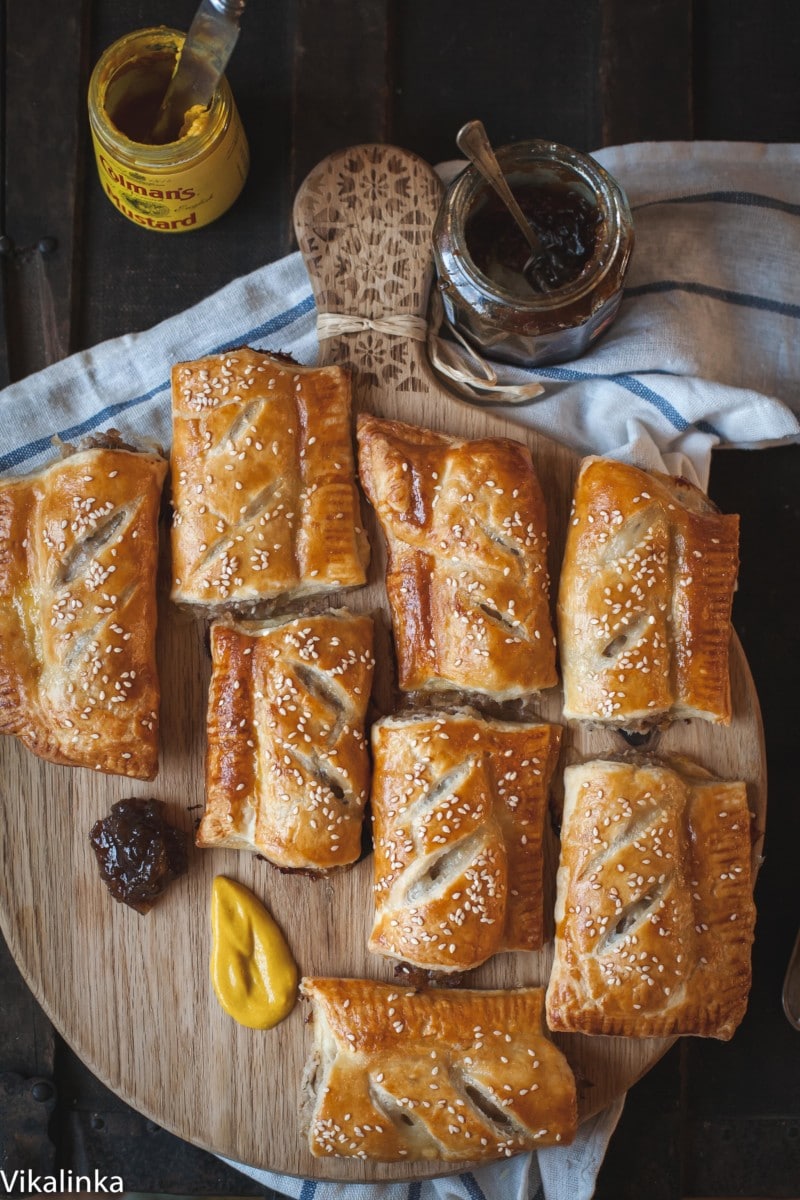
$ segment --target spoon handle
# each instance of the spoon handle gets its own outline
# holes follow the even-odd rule
[[[500,196],[524,235],[533,255],[540,256],[545,252],[542,244],[517,202],[494,154],[483,124],[480,120],[472,120],[464,125],[459,131],[456,137],[456,143],[459,148],[470,160]]]

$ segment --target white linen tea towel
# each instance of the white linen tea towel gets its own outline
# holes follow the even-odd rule
[[[800,437],[800,145],[709,143],[649,143],[605,149],[595,155],[625,188],[633,211],[637,243],[619,316],[603,340],[577,362],[527,371],[511,367],[498,370],[503,382],[543,382],[542,396],[511,407],[497,400],[500,412],[585,452],[600,453],[685,475],[706,486],[713,446],[765,446]],[[152,439],[167,447],[170,441],[169,371],[172,364],[242,345],[289,352],[301,363],[313,364],[317,351],[314,301],[299,253],[238,279],[199,304],[149,330],[120,337],[70,357],[0,392],[0,471],[24,474],[53,456],[52,437],[68,441],[113,426],[124,435]],[[551,1148],[436,1180],[372,1185],[331,1184],[278,1176],[235,1163],[239,1169],[286,1196],[317,1200],[590,1200],[609,1139],[621,1112],[622,1100],[582,1126],[574,1146]]]

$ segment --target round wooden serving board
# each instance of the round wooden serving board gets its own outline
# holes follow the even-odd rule
[[[166,802],[176,823],[190,832],[202,807],[206,693],[210,667],[202,627],[173,610],[167,598],[169,563],[162,565],[159,649],[163,693],[161,770],[154,785],[44,764],[9,738],[0,739],[0,861],[2,865],[1,923],[13,953],[33,991],[62,1035],[100,1078],[135,1108],[185,1139],[240,1161],[301,1176],[356,1180],[421,1177],[454,1171],[453,1164],[379,1164],[347,1159],[313,1159],[298,1129],[298,1086],[311,1039],[302,1004],[275,1030],[257,1033],[238,1026],[218,1007],[209,982],[209,903],[212,878],[223,873],[251,887],[269,907],[287,935],[302,973],[392,978],[392,966],[365,950],[371,917],[371,860],[366,857],[351,871],[320,881],[280,873],[248,853],[192,850],[189,871],[146,917],[113,902],[100,881],[87,833],[117,798],[150,794]],[[312,172],[296,199],[295,223],[320,311],[375,317],[403,313],[425,315],[432,273],[431,232],[442,189],[431,167],[412,155],[387,146],[361,146],[331,156]],[[355,407],[465,437],[506,436],[528,443],[548,502],[554,591],[578,458],[568,449],[452,396],[431,372],[421,342],[367,330],[324,342],[320,360],[352,367]],[[676,724],[660,736],[658,752],[689,755],[722,777],[747,781],[758,830],[763,831],[766,801],[763,741],[757,697],[740,645],[734,636],[731,661],[734,716],[728,729],[697,722]],[[579,1077],[582,1115],[596,1112],[633,1084],[666,1050],[669,1041],[564,1036],[557,1039]],[[505,987],[546,983],[553,953],[549,945],[540,953],[501,954],[466,979],[467,986]],[[355,610],[385,611],[383,542],[370,513],[367,518],[373,552],[369,586],[342,599]],[[611,731],[566,730],[564,760],[619,751],[626,744]],[[387,617],[379,623],[375,708],[384,713],[396,705]],[[560,694],[556,688],[523,709],[559,722]],[[558,843],[552,831],[547,842],[549,902],[552,897]]]

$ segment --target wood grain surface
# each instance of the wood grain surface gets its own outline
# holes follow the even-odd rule
[[[146,918],[113,902],[101,885],[87,836],[92,824],[117,798],[152,794],[166,802],[176,824],[191,832],[202,805],[206,693],[210,667],[202,626],[172,609],[167,598],[169,562],[162,560],[159,654],[163,688],[161,772],[154,784],[140,784],[42,763],[9,739],[0,741],[0,860],[3,864],[0,923],[28,983],[59,1030],[95,1073],[134,1107],[183,1138],[241,1161],[301,1176],[361,1180],[431,1176],[454,1168],[437,1163],[388,1165],[311,1157],[297,1127],[299,1079],[312,1037],[301,1005],[276,1030],[260,1033],[236,1026],[216,1004],[208,975],[210,885],[215,874],[226,874],[254,889],[282,925],[303,973],[392,978],[392,967],[365,951],[371,916],[371,863],[367,857],[351,871],[321,882],[280,873],[248,853],[192,850],[189,871]],[[430,232],[441,192],[437,178],[425,162],[390,146],[361,146],[333,155],[313,171],[299,192],[294,218],[320,310],[373,317],[392,313],[425,314],[431,277]],[[324,343],[321,361],[349,363],[353,371],[355,407],[465,436],[506,435],[529,444],[548,501],[552,576],[556,582],[577,458],[562,446],[455,398],[434,378],[420,342],[362,330]],[[758,702],[741,647],[732,641],[733,720],[729,729],[682,721],[657,736],[659,754],[687,754],[723,777],[746,780],[760,836],[767,806],[764,755]],[[663,1053],[670,1042],[570,1036],[557,1038],[579,1077],[582,1115],[594,1113],[635,1082]],[[368,586],[343,598],[348,606],[380,616],[374,713],[390,711],[397,703],[383,583],[384,548],[370,513],[365,512],[373,553]],[[470,987],[545,984],[553,951],[549,945],[540,953],[501,954],[468,977]],[[626,748],[619,734],[575,727],[566,731],[564,761]],[[513,711],[560,720],[560,692],[555,689]],[[546,842],[546,873],[552,902],[558,838],[550,828]]]

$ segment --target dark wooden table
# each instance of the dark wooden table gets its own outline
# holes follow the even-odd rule
[[[159,23],[188,28],[196,0],[0,0],[3,82],[0,92],[3,168],[0,181],[2,304],[1,385],[72,351],[155,322],[185,308],[235,277],[292,249],[291,200],[306,171],[329,151],[364,140],[391,140],[435,162],[454,155],[454,133],[465,119],[481,115],[496,143],[543,135],[585,150],[626,141],[670,139],[797,140],[800,136],[800,8],[788,0],[509,0],[432,4],[424,0],[251,0],[229,76],[251,144],[253,164],[245,192],[231,211],[211,227],[183,237],[159,237],[125,222],[102,195],[91,157],[84,101],[90,68],[106,45],[129,30]],[[800,1041],[780,1012],[780,985],[800,917],[797,863],[800,829],[797,777],[800,557],[800,446],[757,452],[722,451],[714,459],[710,492],[724,509],[743,513],[742,572],[733,615],[760,693],[766,730],[770,786],[766,856],[757,891],[759,914],[750,1009],[732,1044],[683,1039],[632,1092],[600,1177],[597,1195],[605,1200],[800,1196]],[[121,1174],[129,1190],[226,1195],[268,1194],[205,1153],[173,1138],[124,1106],[72,1055],[32,999],[3,946],[0,953],[0,1167],[51,1171],[57,1167]]]

